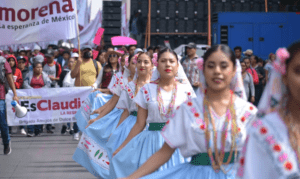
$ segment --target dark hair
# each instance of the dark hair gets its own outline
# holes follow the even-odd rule
[[[223,52],[230,60],[233,64],[233,67],[237,66],[236,65],[236,58],[234,53],[229,46],[221,44],[217,45],[215,45],[208,49],[206,52],[203,57],[204,61],[204,65],[205,63],[211,55],[219,50]]]
[[[248,59],[250,62],[250,57],[249,56],[245,56],[242,61],[244,62],[244,61]]]
[[[130,64],[131,60],[134,56],[135,55],[130,55],[128,58],[128,64]]]
[[[63,56],[66,52],[69,56],[70,54],[71,53],[67,50],[66,50],[62,52],[62,54]]]
[[[109,45],[108,45],[103,48],[107,51],[109,48],[113,48],[113,46]]]
[[[288,66],[294,57],[299,53],[300,53],[300,41],[296,41],[298,42],[295,42],[288,47],[288,51],[290,55],[290,58],[286,60],[286,65],[288,69]]]
[[[262,58],[258,58],[257,63],[264,63],[263,59]]]
[[[147,49],[147,51],[152,50],[153,50],[155,49],[151,46],[150,45]]]
[[[107,63],[104,68],[106,69],[109,68],[112,70],[113,70],[113,68],[111,64],[110,59],[112,57],[108,57]],[[120,68],[118,61],[117,63],[117,68],[119,71],[119,66]]]
[[[129,51],[131,47],[136,47],[137,49],[137,46],[135,45],[131,45],[129,46],[128,47],[128,51]]]
[[[255,60],[256,60],[256,63],[258,63],[259,59],[259,57],[255,55],[253,55]]]
[[[151,57],[145,52],[140,52],[137,58],[140,58],[141,55],[145,55],[148,56],[151,62],[152,63],[153,63]]]
[[[164,49],[166,47],[159,45],[155,47],[154,50],[154,51],[158,49],[160,51]]]
[[[179,60],[177,55],[176,52],[171,49],[167,47],[164,48],[159,50],[161,51],[158,53],[158,55],[157,62],[159,60],[163,53],[164,54],[166,52],[168,52],[172,54],[176,57],[177,63],[178,61]]]
[[[107,51],[103,49],[101,50],[100,50],[97,56],[96,60],[98,60],[98,59],[102,53],[107,52]]]
[[[238,50],[242,51],[242,48],[239,46],[237,46],[233,49],[235,50],[233,51]]]
[[[12,73],[14,76],[16,69],[17,65],[16,60],[12,57],[11,57],[7,59],[8,62],[9,59],[13,59],[15,63],[15,65],[10,69],[12,69]]]
[[[33,69],[34,68],[38,65],[39,65],[39,64],[43,66],[44,65],[40,62],[36,62],[32,64]]]
[[[271,58],[271,56],[276,54],[272,53],[270,53],[268,57],[269,57],[270,60]]]

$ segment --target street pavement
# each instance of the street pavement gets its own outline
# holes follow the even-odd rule
[[[4,145],[0,145],[0,178],[6,178],[12,179],[17,178],[28,179],[26,178],[35,179],[53,178],[60,179],[81,179],[96,178],[91,174],[84,168],[71,159],[73,155],[77,146],[78,141],[73,141],[72,136],[68,134],[62,136],[60,133],[61,128],[61,124],[55,124],[56,129],[54,134],[48,134],[44,132],[41,136],[37,137],[29,137],[23,136],[19,134],[15,134],[11,135],[12,149],[12,153],[8,156],[3,155],[3,146]],[[0,143],[2,144],[2,138]]]

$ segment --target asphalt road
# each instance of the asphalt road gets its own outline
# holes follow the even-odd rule
[[[78,141],[73,141],[72,136],[68,134],[62,136],[60,133],[61,125],[56,124],[55,134],[42,133],[42,135],[38,137],[29,137],[23,136],[19,134],[15,134],[11,135],[12,149],[12,153],[8,156],[3,155],[3,145],[0,145],[0,178],[7,178],[12,179],[17,178],[28,179],[26,178],[35,179],[53,178],[58,179],[81,179],[96,178],[91,174],[84,168],[72,160],[72,156],[75,151]]]

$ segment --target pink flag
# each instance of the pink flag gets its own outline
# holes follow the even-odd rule
[[[100,28],[99,28],[97,32],[93,41],[94,44],[99,45],[100,45],[102,36],[105,30],[106,29]]]
[[[93,52],[93,58],[95,61],[99,53],[99,51],[95,50],[93,50],[92,54]]]

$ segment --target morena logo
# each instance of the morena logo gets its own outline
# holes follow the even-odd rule
[[[16,13],[16,10],[12,8],[6,7],[0,7],[0,21],[4,21],[2,20],[5,19],[5,21],[10,21],[14,22],[16,21],[16,17],[17,15],[17,19],[22,22],[26,21],[30,19],[32,20],[36,19],[36,16],[43,17],[54,14],[54,9],[56,9],[58,15],[59,14],[62,12],[73,12],[74,10],[73,6],[72,5],[72,1],[70,0],[62,0],[64,4],[61,7],[61,2],[57,1],[54,1],[47,6],[43,6],[40,8],[32,8],[31,11],[30,11],[26,9],[19,9]],[[4,18],[3,15],[3,13],[4,14]]]
[[[79,109],[81,106],[81,102],[80,98],[75,98],[75,99],[71,101],[59,102],[54,102],[51,100],[41,100],[36,103],[30,103],[30,101],[21,101],[21,106],[23,106],[27,108],[28,112],[32,111],[33,112],[38,110],[41,111],[51,111],[60,110]],[[12,108],[13,112],[15,112],[15,110],[16,109]]]

